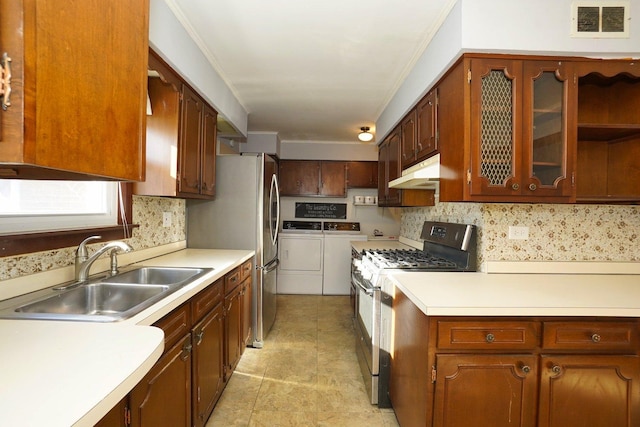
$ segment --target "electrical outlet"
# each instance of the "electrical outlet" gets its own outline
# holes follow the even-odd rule
[[[170,227],[172,222],[171,212],[163,212],[163,227]]]
[[[523,240],[527,240],[529,237],[529,227],[523,226],[509,226],[508,233],[508,238],[510,239]]]

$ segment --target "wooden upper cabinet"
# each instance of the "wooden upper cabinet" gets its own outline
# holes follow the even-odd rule
[[[400,126],[401,132],[401,168],[404,169],[414,163],[417,158],[417,118],[416,111],[414,108],[403,120]]]
[[[346,197],[346,162],[338,161],[304,160],[281,160],[279,169],[280,187],[280,194],[283,196],[311,196],[334,197]]]
[[[200,139],[202,126],[203,114],[203,103],[199,96],[183,84],[182,92],[181,123],[179,141],[178,195],[199,195],[201,184]]]
[[[375,161],[352,161],[347,163],[347,188],[377,188],[378,184],[378,163]]]
[[[341,161],[321,161],[320,192],[318,193],[322,196],[331,197],[346,197],[346,163]]]
[[[637,203],[640,199],[640,109],[640,69],[636,61],[615,60],[587,61],[575,63],[578,82],[577,169],[576,173],[577,193],[577,200],[582,202],[599,203],[630,202]]]
[[[417,132],[416,141],[416,160],[420,161],[437,152],[438,148],[438,131],[437,127],[438,119],[438,88],[435,88],[424,97],[416,107]]]
[[[140,195],[192,198],[213,198],[215,194],[215,172],[217,129],[217,112],[177,75],[158,55],[151,51],[149,58],[149,97],[151,105],[151,114],[147,119],[147,180],[134,184],[134,193]]]
[[[11,90],[4,89],[0,102],[5,105],[0,110],[0,177],[32,179],[98,179],[141,181],[145,176],[145,138],[149,1],[124,0],[63,2],[47,0],[0,1],[0,55],[6,52],[11,68]]]
[[[539,61],[498,59],[472,59],[471,64],[471,171],[470,197],[479,196],[524,198],[532,201],[542,197],[549,201],[571,201],[573,194],[573,171],[574,121],[568,110],[568,102],[575,89],[569,64],[556,61]]]
[[[320,161],[290,160],[281,160],[279,167],[280,193],[283,196],[311,196],[318,195],[319,191]]]

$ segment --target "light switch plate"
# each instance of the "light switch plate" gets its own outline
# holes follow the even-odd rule
[[[171,212],[163,212],[163,221],[162,226],[165,227],[170,227],[172,222]]]

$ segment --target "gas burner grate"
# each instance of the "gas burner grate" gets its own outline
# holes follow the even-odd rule
[[[380,268],[404,269],[425,270],[443,269],[452,270],[459,269],[458,265],[454,262],[443,258],[435,256],[420,250],[412,250],[399,249],[395,250],[371,250],[365,251],[365,255],[370,259],[373,264]]]

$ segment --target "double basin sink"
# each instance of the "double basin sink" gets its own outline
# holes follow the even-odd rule
[[[0,318],[16,319],[73,320],[79,321],[112,322],[128,319],[213,270],[212,268],[150,267],[139,267],[134,269],[114,275],[79,283],[72,283],[65,286],[51,288],[45,291],[40,291],[32,295],[15,298],[16,302],[0,310]]]

